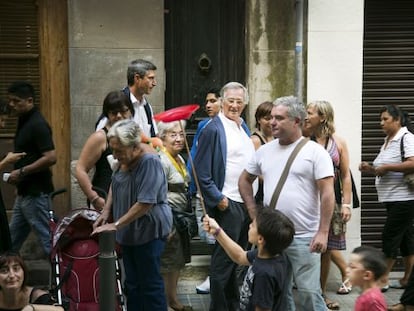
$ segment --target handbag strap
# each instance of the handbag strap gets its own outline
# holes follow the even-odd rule
[[[400,145],[401,161],[402,162],[406,161],[405,160],[404,142],[404,136],[408,133],[404,133],[402,137],[401,136]]]
[[[287,178],[288,173],[293,162],[295,158],[301,149],[309,140],[308,138],[304,138],[298,143],[290,155],[276,187],[272,196],[271,201],[269,205],[270,208],[274,209],[276,208],[276,204],[280,194],[282,188]]]

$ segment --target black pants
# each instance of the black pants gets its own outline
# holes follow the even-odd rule
[[[210,308],[211,311],[231,311],[239,309],[239,292],[236,269],[237,265],[229,258],[219,243],[216,243],[212,253],[210,271],[210,299],[211,297]],[[247,243],[247,235],[250,219],[243,203],[234,202],[229,199],[229,207],[224,211],[216,211],[215,216],[218,223],[228,236],[244,248]]]
[[[409,201],[387,202],[385,204],[387,216],[383,229],[382,237],[383,247],[383,252],[387,258],[396,258],[400,252],[401,256],[405,257],[414,254],[414,229],[413,225],[414,215],[414,200]]]

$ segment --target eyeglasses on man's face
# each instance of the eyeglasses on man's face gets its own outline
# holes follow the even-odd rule
[[[234,105],[235,104],[240,106],[244,104],[244,100],[238,98],[226,97],[225,96],[224,101],[232,105]]]

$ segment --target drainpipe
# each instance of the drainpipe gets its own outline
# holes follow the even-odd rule
[[[304,0],[296,0],[295,7],[296,5],[296,35],[295,58],[295,95],[302,103],[303,101],[303,43],[303,4]]]

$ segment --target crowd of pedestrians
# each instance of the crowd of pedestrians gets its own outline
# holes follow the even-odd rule
[[[341,253],[346,247],[346,225],[351,219],[353,205],[352,181],[347,144],[335,131],[333,107],[326,101],[313,101],[305,105],[292,95],[261,103],[256,110],[256,128],[252,134],[241,116],[249,100],[247,87],[237,82],[229,82],[220,89],[214,88],[206,92],[205,107],[208,117],[199,123],[188,161],[183,154],[185,143],[185,120],[155,123],[153,111],[147,97],[156,85],[156,66],[149,61],[138,59],[129,63],[127,70],[127,86],[121,90],[109,92],[103,101],[102,112],[96,123],[96,131],[87,139],[77,162],[75,174],[89,207],[102,213],[93,225],[92,236],[108,231],[116,231],[116,240],[121,250],[125,272],[125,288],[128,310],[194,310],[178,300],[177,289],[181,269],[191,261],[192,222],[198,222],[199,235],[208,243],[214,244],[208,278],[197,288],[197,292],[210,294],[210,311],[263,310],[340,310],[340,305],[327,295],[326,286],[331,260],[337,265],[341,273],[337,294],[347,294],[356,286],[362,291],[355,303],[355,310],[413,310],[414,220],[414,192],[404,180],[404,175],[414,171],[414,137],[408,115],[395,105],[388,105],[380,112],[381,126],[386,136],[383,146],[373,164],[361,162],[360,171],[374,174],[379,201],[384,203],[387,212],[382,251],[365,245],[354,249],[347,264]],[[0,310],[62,310],[47,292],[26,285],[27,273],[23,259],[16,253],[32,229],[39,237],[45,254],[49,255],[51,251],[48,215],[48,194],[54,191],[50,167],[57,163],[51,128],[35,105],[35,91],[28,82],[15,82],[8,89],[8,103],[0,103],[0,126],[11,108],[19,118],[13,149],[0,163],[0,170],[6,165],[15,166],[5,181],[16,186],[17,194],[10,223],[10,232],[4,228],[7,218],[1,197]],[[387,278],[400,251],[404,259],[405,273],[401,280],[390,282]],[[406,288],[399,304],[387,307],[383,294],[389,287]],[[239,266],[248,266],[241,288],[237,273]],[[161,139],[157,148],[148,143],[150,137]],[[94,186],[103,190],[108,196],[103,196]],[[90,179],[91,169],[95,175]]]

